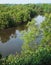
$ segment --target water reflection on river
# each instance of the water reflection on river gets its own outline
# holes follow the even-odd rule
[[[7,29],[0,31],[0,53],[1,53],[3,57],[8,56],[10,54],[15,54],[16,52],[20,53],[23,42],[23,40],[19,37],[23,36],[21,35],[21,31],[26,30],[27,30],[26,26],[24,24],[23,26],[17,27],[15,27]],[[44,19],[44,17],[39,15],[39,17],[38,15],[35,19],[39,25]],[[38,41],[39,41],[39,40],[38,39]]]
[[[10,54],[15,54],[16,52],[20,53],[22,44],[23,43],[23,39],[22,41],[20,37],[21,36],[21,32],[22,30],[26,30],[26,26],[25,25],[23,26],[12,28],[11,28],[4,30],[0,31],[0,53],[4,56],[6,56]]]

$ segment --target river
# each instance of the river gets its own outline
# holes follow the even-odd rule
[[[21,31],[27,30],[26,25],[22,25],[22,26],[10,28],[3,30],[0,31],[0,53],[1,53],[3,57],[7,56],[11,54],[15,54],[17,53],[15,52],[20,53],[22,49],[21,49],[23,42],[23,40],[19,37],[23,36],[21,35]],[[39,14],[36,18],[35,16],[35,21],[36,21],[38,25],[43,21],[45,17],[40,15]]]

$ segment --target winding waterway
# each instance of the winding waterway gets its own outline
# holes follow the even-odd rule
[[[21,25],[23,26],[15,27],[3,30],[0,31],[0,53],[1,53],[3,57],[8,56],[10,54],[16,54],[16,52],[20,53],[21,52],[21,48],[23,43],[23,40],[19,37],[23,36],[21,35],[21,31],[27,30],[26,25]],[[36,20],[37,24],[39,24],[43,21],[45,17],[40,15],[36,16],[38,17],[35,17],[35,22]]]

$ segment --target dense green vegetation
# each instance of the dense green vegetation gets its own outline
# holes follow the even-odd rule
[[[2,61],[2,65],[51,65],[51,47],[50,49],[47,45],[44,49],[44,47],[39,47],[38,50],[34,51],[36,52],[26,51],[26,53],[19,56],[17,54],[16,56],[12,55],[8,56],[8,58],[3,59],[3,61],[1,59],[0,64],[1,62]]]
[[[50,46],[51,46],[51,14],[49,15],[50,14],[45,14],[46,18],[45,20],[41,25],[41,27],[43,34],[44,37],[43,38],[42,43],[45,43],[42,45],[46,44]]]
[[[33,20],[26,25],[30,28],[27,29],[30,29],[26,32],[27,31],[22,32],[25,34],[23,35],[24,43],[22,49],[21,55],[18,54],[14,55],[9,55],[8,57],[4,58],[1,59],[0,62],[1,65],[51,65],[51,45],[50,47],[51,43],[51,37],[50,39],[51,35],[51,32],[50,34],[51,30],[51,14],[45,14],[46,18],[45,21],[42,22],[40,26],[40,28],[39,28],[34,20]],[[40,40],[41,42],[41,44],[38,44],[37,46],[37,44],[33,42],[34,45],[31,47],[30,44],[32,44],[32,40],[33,41],[37,38],[40,33],[41,35],[40,30],[43,34],[42,40]]]
[[[18,6],[14,5],[10,5],[12,6],[8,5],[7,8],[5,4],[5,6],[1,5],[0,7],[3,6],[4,10],[5,11],[3,11],[1,7],[2,14],[1,12],[1,16],[3,13],[4,12],[5,12],[4,15],[3,15],[0,20],[3,22],[4,22],[5,25],[4,26],[0,26],[1,27],[7,26],[5,27],[9,26],[7,27],[12,27],[15,23],[16,21],[16,23],[21,22],[23,22],[30,21],[27,23],[28,31],[24,31],[22,32],[23,36],[22,40],[23,38],[24,42],[24,45],[23,43],[21,54],[19,55],[20,54],[12,55],[7,56],[9,57],[4,58],[0,59],[0,65],[51,65],[51,9],[50,4],[44,5],[46,4],[41,5],[37,4],[38,5],[16,5]],[[39,27],[34,20],[35,19],[31,19],[35,16],[33,15],[36,15],[37,14],[44,14],[45,18],[45,19],[40,25]],[[42,39],[41,39],[39,44],[36,42],[34,42],[36,39],[41,33],[42,35]],[[3,20],[6,18],[4,18],[2,19],[3,16],[5,17],[5,16],[7,12],[7,17],[6,15],[7,20]],[[11,16],[14,14],[15,14],[16,17],[15,18],[13,17],[13,20]],[[23,15],[22,12],[23,11],[25,15],[25,20],[24,17],[21,16]],[[30,11],[30,9],[32,13],[33,11],[34,14],[31,13],[30,15]],[[17,9],[18,7],[18,12],[17,14],[16,13],[17,11],[16,7]],[[6,7],[7,11],[6,11],[4,7]],[[0,22],[0,25],[3,25],[3,23],[1,24]],[[18,14],[18,19],[17,16],[16,15],[17,15]],[[27,12],[28,10],[29,12],[29,13]],[[35,11],[37,13],[35,14],[35,13]],[[26,15],[25,13],[26,10]],[[11,14],[10,13],[12,13],[12,15]],[[30,20],[29,18],[30,16]],[[0,57],[1,58],[1,54]],[[11,9],[8,9],[9,8]],[[8,13],[9,12],[9,15]]]
[[[35,16],[39,14],[50,13],[51,11],[51,4],[33,4],[21,5],[22,4],[18,5],[8,5],[0,4],[0,29],[4,29],[5,28],[18,26],[20,24],[27,23],[29,21]]]

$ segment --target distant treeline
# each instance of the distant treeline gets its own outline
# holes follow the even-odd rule
[[[14,5],[10,4],[12,5],[4,4],[0,4],[0,29],[2,29],[10,27],[18,26],[20,24],[26,23],[32,19],[33,17],[39,14],[51,13],[51,4],[23,4],[15,5],[17,4]]]

